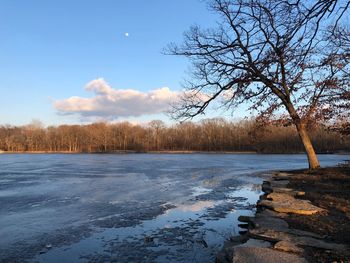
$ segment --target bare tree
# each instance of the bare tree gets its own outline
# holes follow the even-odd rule
[[[161,150],[161,145],[160,147],[161,142],[161,138],[162,132],[165,127],[165,125],[163,121],[159,120],[154,120],[150,122],[149,121],[148,125],[152,133],[152,137],[154,138],[154,142],[155,150]]]
[[[315,18],[317,20],[317,24],[316,32],[319,27],[322,20],[333,15],[334,20],[333,23],[333,27],[336,27],[338,23],[343,17],[348,9],[350,5],[350,0],[312,0],[305,3],[306,11],[306,17],[305,21],[306,23],[311,20]],[[305,2],[300,0],[287,0],[288,5],[300,6],[301,2]]]
[[[331,40],[325,36],[320,28],[321,7],[316,6],[307,6],[300,1],[250,0],[213,0],[210,5],[211,9],[221,16],[217,28],[204,30],[197,26],[193,26],[185,35],[184,43],[180,45],[170,44],[166,53],[188,57],[192,63],[192,75],[185,85],[186,90],[181,101],[174,108],[173,114],[174,118],[187,119],[202,114],[213,101],[218,101],[231,108],[243,103],[250,103],[250,109],[260,111],[260,117],[265,120],[277,115],[288,119],[296,127],[307,154],[310,169],[315,169],[319,167],[319,162],[309,136],[308,127],[316,121],[332,118],[339,110],[340,105],[347,99],[345,94],[349,94],[349,77],[347,70],[350,62],[342,56],[334,56],[334,50],[327,50]],[[322,1],[325,5],[325,12],[332,13],[331,7],[327,6],[327,1]],[[282,109],[286,110],[287,116],[282,115]]]
[[[198,123],[184,122],[168,126],[159,121],[152,122],[153,128],[148,125],[132,125],[126,122],[113,124],[103,123],[97,123],[85,125],[67,125],[44,127],[40,127],[35,130],[29,130],[30,125],[16,127],[7,125],[0,127],[0,151],[9,151],[20,152],[24,151],[75,152],[109,152],[130,150],[135,151],[169,151],[253,151],[263,153],[296,153],[303,149],[297,134],[295,127],[283,127],[270,124],[261,129],[261,125],[255,119],[233,122],[218,118],[199,121]],[[350,150],[350,136],[341,136],[335,128],[330,129],[329,125],[319,125],[310,132],[315,138],[314,143],[317,150],[324,153]],[[158,129],[157,133],[154,129]]]
[[[328,33],[331,43],[332,49],[334,50],[332,55],[332,59],[336,64],[339,59],[346,60],[349,64],[350,60],[350,28],[345,26],[339,26],[335,28],[329,28]],[[339,115],[337,119],[331,127],[331,129],[339,132],[344,135],[350,135],[350,93],[348,89],[348,92],[344,92],[342,95],[345,102],[339,106],[342,111]],[[347,79],[349,82],[350,76],[350,72],[347,70]],[[342,64],[339,65],[342,66]]]

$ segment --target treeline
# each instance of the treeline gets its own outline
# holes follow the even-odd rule
[[[266,153],[294,153],[303,151],[303,147],[297,134],[293,127],[287,127],[269,126],[261,127],[253,120],[236,122],[232,122],[221,119],[207,119],[197,123],[188,122],[167,126],[161,121],[152,121],[146,125],[134,125],[128,122],[124,122],[112,124],[106,123],[96,123],[85,125],[65,125],[44,127],[38,122],[23,126],[14,126],[6,125],[0,126],[0,151],[20,152],[26,151],[35,152],[43,151],[54,152],[99,152],[132,151],[144,152],[151,151],[236,151],[244,152],[251,151]],[[317,152],[327,152],[350,151],[350,136],[342,136],[338,133],[330,130],[324,126],[319,126],[310,132]]]

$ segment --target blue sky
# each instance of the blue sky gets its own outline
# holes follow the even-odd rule
[[[33,119],[40,119],[45,125],[86,122],[105,117],[110,120],[130,120],[145,121],[153,119],[168,119],[162,114],[149,112],[141,113],[145,109],[138,104],[155,98],[155,103],[162,103],[156,100],[181,89],[180,84],[189,65],[186,59],[172,56],[165,56],[161,52],[166,45],[171,42],[181,43],[183,32],[195,23],[208,27],[214,24],[216,17],[207,10],[206,3],[200,0],[130,0],[126,1],[122,0],[62,0],[58,1],[40,0],[23,1],[19,0],[0,0],[0,90],[2,99],[0,105],[0,124],[22,125],[28,123]],[[111,96],[115,103],[128,103],[122,114],[117,110],[107,114],[108,109],[102,109],[104,101],[95,101],[96,96]],[[77,105],[95,110],[101,114],[96,117],[81,113]],[[138,108],[133,117],[124,112],[130,108],[130,115],[134,108]],[[121,101],[118,96],[124,96],[128,101]],[[89,82],[90,90],[84,89]],[[131,99],[142,96],[135,102]],[[114,104],[109,104],[109,111]],[[67,100],[75,95],[75,99]]]

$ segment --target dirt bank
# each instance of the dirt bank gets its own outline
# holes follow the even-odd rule
[[[339,167],[325,168],[315,172],[299,171],[292,171],[289,173],[293,174],[287,187],[305,192],[304,198],[311,201],[315,205],[326,210],[326,212],[307,216],[291,214],[285,219],[291,227],[313,232],[323,236],[327,240],[332,242],[346,244],[350,247],[350,164]],[[319,249],[306,249],[306,255],[310,262],[350,262],[350,252],[343,254],[332,251]]]

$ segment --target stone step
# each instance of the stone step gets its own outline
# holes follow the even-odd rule
[[[346,251],[350,248],[341,244],[331,243],[309,236],[302,236],[296,235],[286,232],[277,231],[270,229],[251,229],[248,234],[251,238],[265,240],[263,241],[275,242],[284,241],[292,243],[298,246],[306,246],[324,249],[330,250],[341,251]]]
[[[267,195],[267,199],[258,201],[258,206],[266,207],[273,210],[277,212],[288,213],[300,214],[305,215],[310,215],[325,211],[323,209],[318,207],[311,204],[311,202],[307,200],[296,199],[292,195],[283,193],[276,193],[274,192]]]
[[[252,247],[237,247],[234,249],[234,253],[232,262],[235,263],[282,263],[280,262],[287,263],[307,263],[307,261],[303,258],[298,255],[279,251],[270,248]]]

